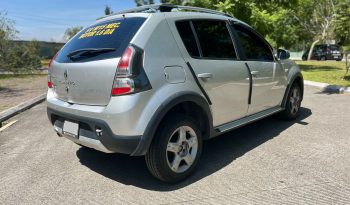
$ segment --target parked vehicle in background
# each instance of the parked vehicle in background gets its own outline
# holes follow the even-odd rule
[[[311,60],[319,60],[323,61],[330,60],[335,60],[340,61],[343,59],[343,55],[341,51],[341,47],[339,45],[331,44],[321,44],[315,46],[312,53]],[[302,60],[307,60],[309,54],[309,50],[311,49],[308,49],[303,53]]]
[[[84,29],[68,42],[50,64],[47,101],[49,118],[59,136],[63,136],[78,144],[105,152],[122,153],[134,156],[145,155],[147,167],[154,176],[165,182],[177,182],[189,176],[197,167],[202,151],[202,142],[239,127],[271,115],[279,113],[284,119],[291,120],[297,118],[303,96],[303,78],[299,67],[289,59],[289,52],[280,49],[275,53],[266,40],[247,24],[225,14],[208,9],[160,4],[141,7],[116,13],[110,16],[98,20],[96,24]],[[177,12],[181,10],[195,12]]]

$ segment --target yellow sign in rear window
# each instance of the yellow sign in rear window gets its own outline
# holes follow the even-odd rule
[[[121,22],[117,22],[113,23],[105,24],[88,28],[83,34],[82,33],[78,39],[82,39],[91,37],[96,36],[104,36],[113,34],[114,31],[120,27]]]

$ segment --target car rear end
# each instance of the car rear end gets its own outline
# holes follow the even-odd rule
[[[329,59],[334,60],[335,60],[339,61],[343,59],[343,54],[342,54],[340,46],[336,45],[329,45],[327,51],[328,51]]]
[[[121,15],[100,20],[95,24],[84,29],[69,41],[55,56],[49,66],[47,104],[47,110],[49,118],[59,136],[63,136],[79,144],[105,152],[116,152],[130,154],[135,150],[139,143],[143,129],[131,122],[136,122],[144,103],[141,99],[146,99],[149,94],[148,91],[152,88],[143,67],[143,50],[132,43],[147,20],[150,14],[128,14],[127,16]]]

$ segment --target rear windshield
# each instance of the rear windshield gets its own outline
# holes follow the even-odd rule
[[[87,49],[112,48],[116,51],[102,53],[98,55],[87,58],[80,59],[80,60],[76,62],[83,62],[100,60],[119,57],[121,56],[135,34],[139,29],[142,25],[146,19],[139,17],[135,17],[129,18],[116,19],[99,23],[84,29],[80,32],[70,41],[63,48],[59,53],[56,59],[57,62],[64,63],[68,63],[73,62],[67,55],[75,51],[82,49]]]
[[[340,49],[340,47],[336,45],[331,45],[329,46],[330,50],[335,51],[339,51]]]

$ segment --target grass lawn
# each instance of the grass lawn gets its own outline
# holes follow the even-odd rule
[[[296,62],[300,67],[302,71],[305,80],[308,80],[316,82],[320,82],[329,84],[334,85],[338,85],[348,87],[350,87],[350,72],[348,75],[346,79],[343,79],[345,72],[345,62],[329,61],[296,61]]]

